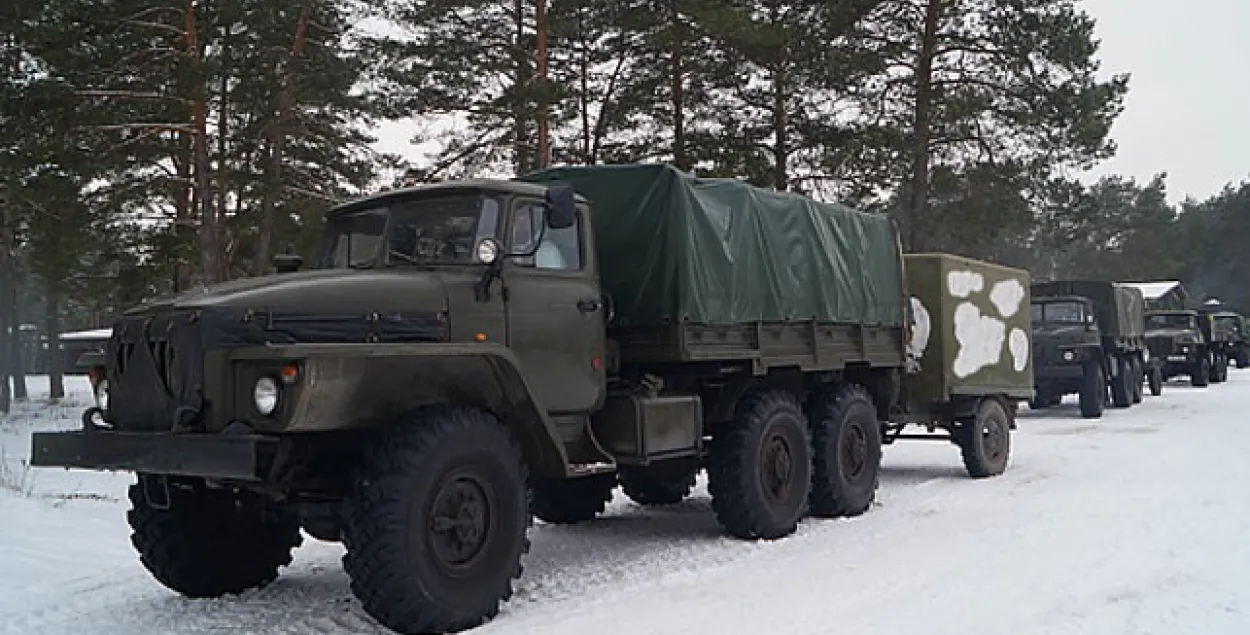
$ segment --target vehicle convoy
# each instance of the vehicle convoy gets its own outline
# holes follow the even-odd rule
[[[1031,302],[1034,354],[1033,361],[1036,395],[1029,407],[1037,409],[1058,405],[1064,395],[1078,393],[1081,413],[1086,418],[1100,418],[1108,401],[1108,386],[1112,406],[1125,409],[1142,400],[1144,379],[1148,379],[1152,395],[1161,395],[1163,381],[1161,366],[1150,357],[1145,338],[1145,302],[1141,290],[1116,283],[1090,280],[1035,282],[1031,288]]]
[[[389,628],[404,633],[460,631],[495,617],[520,573],[531,515],[550,523],[577,523],[599,515],[617,486],[642,505],[673,504],[689,495],[698,471],[707,470],[713,510],[725,533],[748,540],[789,536],[803,518],[862,515],[875,499],[882,445],[902,438],[909,422],[943,429],[961,449],[967,471],[976,478],[1002,473],[1008,461],[1015,400],[1031,398],[1027,273],[947,256],[908,256],[905,270],[896,228],[887,218],[725,180],[696,179],[664,165],[558,168],[514,180],[466,180],[393,190],[341,205],[327,212],[324,245],[311,272],[288,256],[275,275],[230,282],[137,306],[116,322],[107,350],[108,397],[82,431],[34,434],[33,465],[137,471],[128,517],[142,562],[161,583],[190,597],[213,597],[268,584],[289,561],[301,533],[345,544],[344,567],[365,610]]]
[[[1183,374],[1189,376],[1191,385],[1197,387],[1206,387],[1211,381],[1213,369],[1208,336],[1200,325],[1201,319],[1196,310],[1148,310],[1146,320],[1147,325],[1146,338],[1151,356],[1162,361],[1162,373],[1164,381]]]
[[[1205,305],[1198,310],[1202,319],[1203,331],[1211,343],[1212,351],[1213,383],[1227,380],[1227,367],[1230,362],[1234,362],[1238,368],[1246,368],[1250,359],[1250,351],[1247,346],[1247,332],[1245,319],[1239,313],[1227,309],[1217,303],[1216,305]]]

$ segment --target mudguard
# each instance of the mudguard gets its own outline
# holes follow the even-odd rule
[[[300,433],[352,429],[392,424],[402,415],[425,406],[449,403],[470,405],[492,411],[513,430],[535,475],[564,478],[568,472],[569,459],[553,422],[527,382],[518,359],[508,348],[494,343],[337,343],[274,345],[236,349],[229,354],[230,361],[248,364],[299,363],[299,379],[292,385],[283,414],[282,431]]]

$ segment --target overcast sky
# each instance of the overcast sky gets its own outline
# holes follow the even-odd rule
[[[1085,9],[1097,19],[1096,37],[1102,41],[1100,57],[1104,74],[1131,73],[1130,88],[1124,111],[1111,132],[1119,147],[1117,156],[1096,168],[1089,176],[1091,180],[1102,174],[1115,173],[1133,177],[1144,183],[1159,171],[1168,173],[1169,198],[1175,203],[1190,197],[1201,200],[1221,190],[1227,184],[1250,179],[1250,0],[1084,0]],[[381,129],[378,149],[420,159],[420,153],[406,141],[414,129],[409,123],[390,123]]]
[[[1095,173],[1120,173],[1146,181],[1156,172],[1167,172],[1170,198],[1177,202],[1189,196],[1199,200],[1220,191],[1226,183],[1238,184],[1250,176],[1250,0],[1085,0],[1084,5],[1097,21],[1097,36],[1102,42],[1103,70],[1109,73],[1129,72],[1132,76],[1124,110],[1111,133],[1119,145],[1117,156],[1097,169]]]

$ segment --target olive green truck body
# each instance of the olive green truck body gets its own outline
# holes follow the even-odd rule
[[[723,179],[697,179],[665,165],[559,168],[508,181],[457,181],[389,191],[330,209],[324,245],[311,272],[287,258],[277,263],[285,273],[223,284],[145,304],[118,320],[106,354],[107,400],[85,414],[84,431],[34,435],[33,465],[138,471],[130,518],[144,563],[166,586],[192,596],[220,595],[266,584],[288,560],[299,531],[346,544],[344,564],[366,611],[390,628],[406,633],[460,631],[494,617],[519,571],[530,514],[552,524],[595,519],[616,487],[641,505],[672,504],[690,494],[697,473],[706,470],[716,518],[730,536],[768,540],[792,534],[803,517],[853,516],[866,512],[875,498],[882,447],[917,423],[958,445],[970,476],[995,476],[1007,467],[1016,401],[1033,395],[1028,359],[1028,278],[1024,272],[942,255],[904,256],[890,219]],[[231,520],[205,520],[227,509]]]
[[[1094,280],[1063,280],[1035,283],[1032,287],[1033,339],[1035,348],[1034,369],[1037,396],[1030,404],[1034,409],[1057,405],[1065,394],[1079,394],[1082,416],[1093,418],[1101,416],[1108,401],[1115,407],[1127,408],[1141,401],[1144,394],[1143,383],[1149,380],[1152,395],[1160,395],[1162,388],[1162,362],[1149,354],[1145,334],[1146,299],[1139,288],[1119,283]]]

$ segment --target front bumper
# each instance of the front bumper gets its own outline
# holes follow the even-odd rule
[[[187,434],[147,432],[75,431],[71,432],[37,433],[32,435],[31,465],[41,467],[60,467],[110,471],[131,471],[252,482],[265,481],[265,468],[271,465],[279,447],[278,439],[254,434]]]

